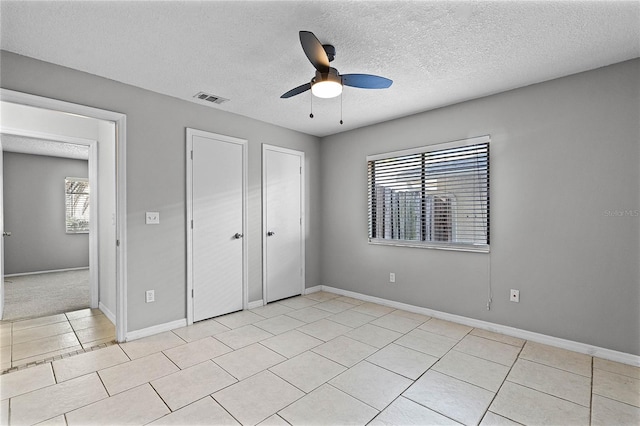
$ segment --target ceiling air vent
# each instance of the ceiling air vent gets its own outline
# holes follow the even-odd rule
[[[200,100],[217,104],[221,104],[228,101],[230,100],[219,96],[213,95],[203,92],[199,92],[193,97]]]

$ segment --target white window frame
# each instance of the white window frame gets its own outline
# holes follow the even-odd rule
[[[68,199],[71,194],[67,190],[67,181],[80,182],[85,182],[89,184],[89,178],[71,177],[65,177],[65,232],[68,234],[86,234],[90,232],[90,220],[91,219],[87,218],[87,223],[86,228],[80,229],[69,228],[69,223],[67,222],[69,215],[69,206]],[[91,209],[91,202],[90,197],[91,190],[89,185],[87,195],[89,206],[88,208]]]
[[[456,219],[459,206],[456,194],[448,190],[431,192],[428,196],[444,196],[451,199],[452,225],[451,233],[452,237],[452,242],[444,242],[417,240],[407,240],[391,238],[373,238],[372,222],[374,221],[372,211],[372,192],[371,183],[368,178],[367,188],[369,229],[368,240],[369,244],[395,246],[426,248],[448,250],[479,252],[490,252],[490,230],[489,185],[487,181],[486,214],[486,244],[479,242],[458,242],[458,225]],[[366,157],[368,167],[370,162],[438,151],[481,144],[487,144],[488,148],[491,136],[487,135],[467,139],[419,147],[405,150],[370,155]],[[490,180],[489,173],[489,150],[487,156],[487,179]]]

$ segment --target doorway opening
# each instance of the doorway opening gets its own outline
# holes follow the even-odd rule
[[[98,308],[99,295],[98,280],[98,251],[100,234],[97,227],[99,210],[96,154],[96,141],[87,141],[86,145],[61,141],[32,138],[4,132],[0,136],[3,154],[3,173],[4,253],[5,299],[2,321],[13,321],[29,319],[89,308]]]
[[[88,284],[88,307],[86,298],[70,313],[41,312],[47,316],[34,319],[32,313],[17,314],[23,321],[11,323],[3,320],[2,333],[17,332],[12,340],[17,346],[10,348],[12,365],[33,357],[19,345],[22,340],[45,336],[38,343],[23,346],[42,346],[41,353],[52,355],[63,353],[65,348],[84,349],[92,343],[103,343],[106,339],[126,341],[126,256],[125,155],[126,115],[2,89],[0,93],[2,108],[1,143],[6,155],[48,159],[65,157],[59,152],[86,151],[87,177],[69,172],[58,193],[50,189],[48,198],[62,198],[65,218],[64,229],[75,243],[88,238],[88,269],[81,269],[72,262],[68,268],[53,267],[48,269],[42,265],[61,265],[52,261],[53,255],[43,256],[40,265],[5,267],[5,243],[17,235],[5,226],[6,195],[1,190],[9,185],[14,193],[14,182],[0,181],[0,198],[3,202],[0,217],[3,232],[0,275],[14,281],[45,284],[41,293],[21,294],[27,298],[43,299],[52,294],[46,287],[56,282],[71,286],[73,281],[82,288],[81,282]],[[8,306],[3,278],[0,288],[0,314],[14,317]],[[69,218],[69,206],[80,208],[79,216]],[[77,178],[89,180],[84,186],[81,179],[70,188],[64,184]],[[9,136],[22,139],[8,143],[9,147],[4,146]],[[3,347],[2,369],[7,368],[5,351]],[[30,275],[14,275],[17,267]],[[105,332],[111,324],[111,337],[106,337]],[[60,251],[71,251],[67,244]],[[81,194],[82,189],[88,189],[87,194]],[[1,168],[0,179],[5,174]]]

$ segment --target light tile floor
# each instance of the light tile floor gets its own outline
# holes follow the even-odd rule
[[[350,424],[537,425],[640,425],[640,368],[634,367],[404,311],[322,292],[289,299],[246,312],[235,313],[169,332],[0,375],[0,423],[16,425],[41,423],[69,425],[114,424],[189,425],[193,424],[334,425]],[[37,335],[63,331],[64,326],[55,326]]]
[[[58,358],[73,353],[82,352],[86,349],[114,341],[115,337],[115,327],[105,315],[98,309],[86,309],[49,316],[18,321],[0,323],[0,338],[1,342],[0,365],[0,371],[40,362],[46,359]]]

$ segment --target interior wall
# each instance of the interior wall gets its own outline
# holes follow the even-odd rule
[[[115,244],[116,238],[116,172],[113,166],[116,162],[115,123],[97,120],[98,160],[98,201],[99,211],[98,233],[100,237],[98,242],[99,248],[98,272],[99,276],[99,299],[101,307],[112,319],[116,316],[116,248]]]
[[[2,51],[1,55],[0,84],[5,88],[127,114],[127,192],[128,332],[186,318],[186,297],[185,136],[187,127],[249,140],[248,176],[248,228],[245,234],[248,246],[248,262],[249,302],[262,299],[261,178],[261,145],[265,143],[305,152],[306,170],[306,286],[320,285],[319,255],[320,195],[319,159],[320,143],[318,138],[226,112],[221,109],[199,105],[67,68]],[[145,211],[160,211],[160,225],[144,224]],[[155,289],[155,303],[145,303],[144,292]]]
[[[116,312],[115,263],[116,250],[115,233],[115,221],[116,207],[114,158],[116,141],[113,129],[113,123],[50,110],[3,102],[1,110],[1,118],[2,126],[20,132],[34,132],[58,136],[94,140],[98,142],[98,183],[93,182],[93,189],[98,188],[98,202],[99,214],[98,233],[101,237],[99,241],[99,261],[92,273],[98,273],[99,291],[98,298],[103,309],[113,318]],[[0,71],[4,72],[4,64]]]
[[[83,160],[5,152],[3,161],[4,183],[4,212],[5,228],[13,234],[5,240],[5,274],[14,274],[84,267],[89,267],[89,234],[67,234],[65,230],[65,177],[88,177],[88,162]]]
[[[640,58],[607,67],[323,138],[321,156],[321,183],[323,204],[321,266],[323,284],[338,288],[634,354],[640,354],[640,276],[639,269],[640,249]],[[491,134],[491,254],[371,245],[367,241],[367,155],[438,143]],[[509,302],[509,289],[520,289],[520,303]],[[490,311],[486,310],[489,284],[494,298]],[[389,272],[396,272],[396,284],[389,284]]]

